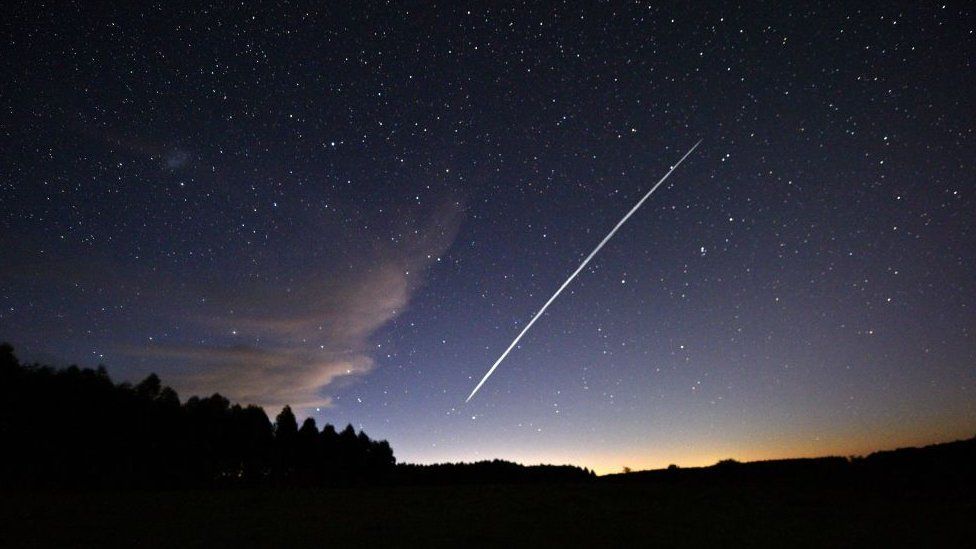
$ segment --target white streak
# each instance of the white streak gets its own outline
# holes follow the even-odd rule
[[[655,191],[700,144],[700,140],[676,163],[670,169],[643,197],[613,228],[559,288],[533,317],[488,371],[467,398],[465,402],[469,402],[475,395],[499,365],[507,356],[531,327],[561,293],[577,276],[600,250],[614,235],[627,220],[632,216]]]

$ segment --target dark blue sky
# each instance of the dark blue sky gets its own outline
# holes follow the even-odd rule
[[[351,423],[391,442],[400,460],[433,461],[490,458],[576,463],[602,470],[781,456],[849,453],[972,435],[976,426],[976,355],[974,67],[976,17],[967,3],[858,9],[838,5],[667,7],[640,3],[422,7],[371,3],[361,6],[127,5],[110,11],[69,3],[14,7],[4,19],[0,184],[0,333],[25,359],[106,366],[116,379],[137,380],[154,370],[184,396],[215,393],[276,408],[288,402],[321,422]],[[538,322],[470,404],[463,399],[524,325],[614,224],[698,138],[705,142],[631,220]]]

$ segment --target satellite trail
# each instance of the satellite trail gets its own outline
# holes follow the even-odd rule
[[[577,276],[600,250],[614,235],[627,220],[634,214],[655,191],[703,141],[699,140],[670,169],[643,197],[636,205],[632,207],[564,282],[533,317],[487,372],[464,402],[469,402],[476,394],[500,364],[507,356],[532,326],[560,294]]]

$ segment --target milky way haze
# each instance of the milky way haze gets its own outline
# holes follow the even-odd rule
[[[358,3],[281,8],[223,4],[194,7],[132,3],[106,8],[73,3],[5,6],[0,104],[0,335],[26,360],[106,366],[115,379],[137,381],[154,370],[184,396],[217,393],[275,408],[288,402],[323,423],[352,424],[392,443],[399,459],[420,462],[490,458],[575,463],[599,470],[799,455],[842,454],[970,436],[976,431],[976,285],[974,281],[976,22],[970,3],[849,7],[667,7],[633,2],[586,7],[517,4],[424,8]],[[668,167],[702,136],[707,142],[621,230],[548,310],[469,405],[462,399],[554,290]]]

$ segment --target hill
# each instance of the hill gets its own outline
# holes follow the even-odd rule
[[[602,482],[628,483],[763,482],[813,482],[825,485],[840,484],[855,484],[867,487],[888,488],[920,486],[950,490],[964,487],[976,481],[976,437],[970,439],[930,445],[919,448],[905,448],[875,452],[863,457],[831,457],[767,460],[751,462],[740,462],[730,459],[721,461],[709,467],[679,468],[675,466],[663,469],[605,475],[600,477]]]

